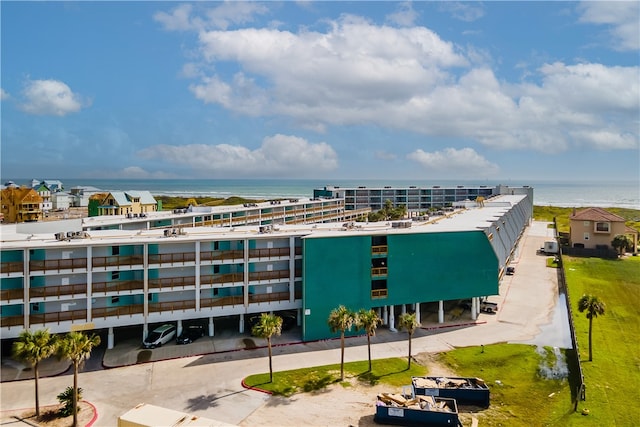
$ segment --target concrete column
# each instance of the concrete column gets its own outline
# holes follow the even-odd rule
[[[439,302],[438,315],[438,323],[444,323],[444,315],[443,300],[440,300]]]
[[[239,323],[239,333],[244,333],[245,325],[244,316],[245,318],[244,314],[240,314]]]
[[[302,309],[300,308],[299,307],[296,311],[296,322],[297,326],[301,326],[302,324]]]
[[[404,314],[402,315],[406,314],[406,304],[402,304],[401,309],[401,314]]]
[[[479,315],[481,311],[481,301],[480,297],[476,297],[476,315]]]
[[[209,317],[209,325],[208,323],[209,335],[211,337],[213,337],[215,332],[214,327],[214,319],[213,317]]]
[[[382,315],[383,323],[384,325],[388,325],[388,307],[385,305],[386,306],[382,307]]]
[[[419,303],[415,303],[414,305],[416,317],[416,321],[421,324],[421,320],[420,305]]]
[[[472,297],[471,306],[471,318],[472,320],[476,320],[477,318],[477,308],[478,304],[477,297]]]
[[[147,337],[149,332],[148,325],[149,324],[145,323],[143,325],[143,341]]]
[[[177,336],[180,336],[182,333],[183,327],[182,320],[178,320],[177,323]]]
[[[114,347],[114,334],[113,327],[109,327],[108,329],[107,344],[107,349],[113,349]]]
[[[397,330],[395,327],[395,306],[391,305],[389,308],[390,308],[389,317],[389,330],[392,332],[397,332]]]

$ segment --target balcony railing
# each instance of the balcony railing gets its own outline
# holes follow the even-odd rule
[[[282,248],[273,248],[253,249],[249,250],[249,258],[267,258],[278,257],[289,256],[290,252],[289,246]]]
[[[19,261],[15,262],[4,262],[0,264],[0,272],[4,274],[5,273],[22,272],[24,268],[24,265],[22,261]]]
[[[371,297],[372,299],[376,299],[387,298],[388,294],[388,290],[386,289],[380,289],[376,290],[372,290],[371,293]]]
[[[142,290],[144,287],[144,282],[141,280],[132,280],[128,281],[121,281],[99,282],[94,282],[92,285],[92,289],[94,293],[100,293],[125,291],[136,290]]]
[[[23,299],[24,295],[24,290],[21,288],[17,289],[6,289],[0,290],[0,300],[6,301],[8,300],[19,299]]]
[[[50,297],[54,296],[56,297],[81,294],[86,294],[87,290],[87,284],[75,284],[73,285],[61,285],[38,287],[33,287],[29,289],[30,298],[43,297]]]
[[[2,327],[23,326],[24,326],[24,316],[22,315],[18,315],[16,316],[5,316],[0,318],[0,326]]]
[[[195,300],[186,300],[182,301],[161,302],[155,303],[149,303],[149,312],[169,312],[186,310],[191,309],[195,309]]]
[[[228,274],[206,275],[201,276],[200,280],[201,284],[216,284],[225,283],[242,282],[244,279],[244,273],[226,273]]]
[[[388,251],[388,245],[377,245],[371,247],[372,253],[373,254],[379,255],[382,254],[386,254]]]
[[[244,305],[244,300],[243,296],[223,296],[225,297],[211,298],[202,298],[200,301],[200,308],[223,306],[229,306]]]
[[[190,286],[195,286],[195,276],[187,276],[185,277],[173,277],[154,279],[149,279],[149,288],[168,288]]]
[[[239,260],[243,259],[244,255],[243,250],[230,250],[226,251],[213,251],[201,252],[200,257],[201,261],[224,260]]]
[[[61,312],[54,312],[38,314],[31,314],[29,317],[29,321],[31,325],[36,324],[59,323],[64,321],[79,320],[86,320],[87,310],[83,309],[84,310],[73,310]]]
[[[189,262],[194,262],[196,257],[195,256],[195,252],[188,252],[184,253],[179,253],[157,254],[149,254],[148,258],[150,264],[178,263]]]
[[[130,256],[115,256],[93,257],[92,262],[93,267],[118,266],[124,266],[139,265],[143,264],[143,255],[132,255]]]
[[[388,272],[388,268],[386,267],[375,267],[371,269],[371,274],[373,277],[386,276],[387,276]]]
[[[289,270],[276,270],[274,271],[265,271],[253,272],[249,273],[249,281],[270,280],[276,279],[289,278]]]
[[[144,312],[144,304],[136,304],[132,305],[113,307],[101,307],[92,309],[92,318],[103,318],[112,317],[131,316],[136,314],[140,314]]]
[[[31,260],[29,263],[29,267],[31,271],[44,271],[53,270],[76,269],[83,269],[87,267],[87,258],[73,258],[71,259],[64,259],[42,260]]]
[[[249,295],[249,303],[256,303],[278,301],[288,301],[290,296],[289,292],[272,292],[274,293],[252,294]]]

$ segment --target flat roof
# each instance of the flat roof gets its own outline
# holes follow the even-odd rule
[[[176,229],[176,233],[165,237],[166,229],[138,230],[95,230],[84,232],[77,230],[81,235],[61,241],[55,239],[55,232],[37,233],[29,234],[28,227],[21,226],[22,233],[16,232],[16,224],[8,224],[0,227],[1,240],[3,249],[16,249],[52,246],[81,247],[89,245],[121,245],[145,243],[184,242],[203,240],[233,240],[249,238],[256,239],[274,239],[295,236],[307,238],[369,234],[398,234],[474,231],[487,229],[514,206],[522,201],[527,195],[500,195],[492,198],[481,207],[463,208],[424,220],[410,220],[371,222],[341,222],[289,225],[261,226],[257,225],[226,227],[183,227]],[[50,230],[55,228],[55,222],[51,222]],[[409,228],[398,227],[406,224]]]

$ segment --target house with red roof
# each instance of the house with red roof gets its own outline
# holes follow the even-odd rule
[[[611,243],[615,236],[620,235],[630,235],[634,242],[633,247],[637,248],[637,238],[638,232],[634,229],[626,226],[624,218],[598,207],[591,207],[578,211],[574,210],[570,218],[570,243],[572,248],[599,249],[612,249]]]

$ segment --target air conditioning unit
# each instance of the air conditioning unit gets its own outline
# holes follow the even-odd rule
[[[63,232],[57,232],[59,233],[55,233],[55,238],[57,241],[61,241],[65,240],[65,233]]]
[[[264,225],[259,227],[259,232],[262,233],[268,233],[272,232],[273,229],[271,225]]]
[[[169,229],[165,229],[164,232],[164,236],[166,237],[170,237],[172,232],[173,231]]]

